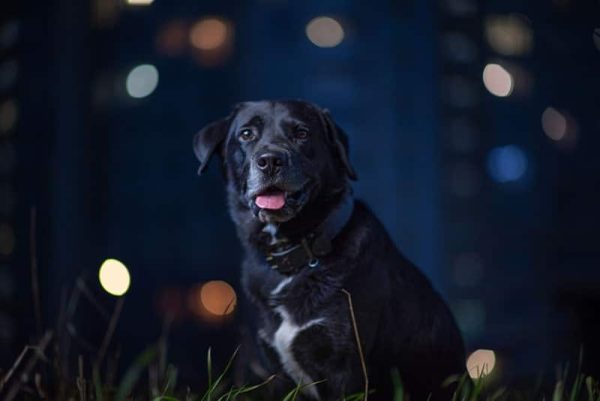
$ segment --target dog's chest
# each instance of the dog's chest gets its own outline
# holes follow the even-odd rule
[[[265,339],[278,354],[281,364],[286,372],[295,381],[300,384],[309,384],[315,382],[298,362],[294,353],[294,341],[302,332],[315,325],[323,324],[326,319],[319,317],[299,324],[284,306],[276,306],[273,311],[280,317],[281,321],[279,325],[271,335],[265,335],[263,332],[263,337],[270,337]],[[294,279],[290,277],[283,280],[279,284],[270,294],[277,295]],[[305,388],[312,397],[318,399],[318,394],[314,386],[309,386]]]

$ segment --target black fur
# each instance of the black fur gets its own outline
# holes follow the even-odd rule
[[[357,178],[348,158],[347,137],[326,112],[315,105],[299,101],[263,101],[239,104],[230,116],[205,128],[194,138],[194,149],[202,164],[200,170],[204,169],[213,151],[222,155],[226,173],[230,211],[245,251],[242,274],[244,290],[257,309],[259,332],[257,343],[262,344],[267,363],[263,368],[271,373],[286,374],[279,355],[272,344],[274,335],[282,323],[282,309],[299,326],[314,319],[324,319],[298,334],[291,345],[294,360],[306,375],[315,381],[326,380],[316,386],[317,392],[305,391],[307,399],[316,396],[322,400],[337,400],[363,389],[362,371],[347,301],[342,289],[351,293],[362,345],[366,358],[373,400],[392,400],[391,369],[397,368],[411,400],[424,401],[431,392],[433,401],[447,399],[449,390],[440,388],[443,379],[464,371],[464,352],[462,340],[451,313],[425,276],[397,250],[381,223],[361,201],[355,201],[351,219],[333,241],[333,250],[321,260],[321,265],[315,269],[306,268],[294,275],[292,281],[277,294],[272,291],[287,277],[269,268],[262,250],[270,242],[286,237],[292,243],[315,230],[350,190],[349,180]],[[262,210],[254,202],[257,193],[274,188],[286,192],[286,206],[280,210]],[[281,169],[272,174],[260,173],[256,167],[257,159],[266,152],[277,152],[283,161]],[[277,229],[276,236],[263,232],[266,223]],[[283,384],[293,388],[293,380],[283,380]]]

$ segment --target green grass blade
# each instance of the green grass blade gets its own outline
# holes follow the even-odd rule
[[[393,397],[393,401],[404,401],[404,389],[403,385],[398,369],[394,368],[393,370],[392,368],[391,375],[392,383],[394,391]]]
[[[268,384],[275,379],[276,375],[273,375],[269,377],[264,381],[258,384],[250,386],[244,386],[240,388],[235,391],[235,396],[237,396],[241,394],[245,394],[251,392],[252,392]]]
[[[154,360],[157,354],[157,351],[155,347],[150,347],[141,354],[138,357],[126,372],[119,386],[114,401],[125,401],[129,394],[130,394],[145,368]]]
[[[295,401],[299,393],[306,388],[320,384],[325,382],[327,380],[322,380],[320,381],[314,382],[306,384],[297,384],[295,388],[288,393],[282,401]]]
[[[583,376],[579,373],[575,378],[571,391],[569,399],[570,401],[574,401],[578,400],[581,393],[581,390],[583,382]]]
[[[212,385],[212,351],[210,347],[209,346],[207,353],[207,368],[208,384],[209,389]]]
[[[296,398],[301,388],[301,385],[298,384],[298,385],[286,395],[282,401],[294,401]]]
[[[95,389],[96,401],[103,401],[103,392],[100,375],[97,367],[94,367],[92,372],[94,387]]]
[[[239,346],[238,346],[228,361],[225,367],[222,372],[208,387],[205,394],[201,399],[201,401],[210,401],[213,394],[224,379],[239,351]],[[212,360],[210,356],[207,358],[212,366]],[[211,369],[211,376],[212,374],[212,367]],[[209,356],[210,354],[210,348],[209,350]]]
[[[562,401],[564,390],[564,382],[560,379],[555,385],[554,391],[552,397],[552,401]]]
[[[590,376],[588,376],[585,380],[586,387],[588,396],[588,401],[595,401],[594,398],[594,382],[592,377]]]
[[[163,390],[162,389],[161,396],[166,396],[171,390],[175,388],[177,381],[178,370],[173,365],[169,365],[167,368],[166,375],[166,379]]]
[[[233,388],[232,386],[229,391],[217,399],[217,401],[229,401],[232,397],[235,390],[234,386]]]
[[[464,390],[463,389],[467,374],[463,374],[460,378],[457,384],[457,386],[453,394],[452,401],[456,401],[461,400],[463,399],[461,395],[461,394]]]

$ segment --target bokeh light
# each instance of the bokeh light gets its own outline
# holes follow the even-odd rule
[[[222,65],[229,59],[233,52],[234,34],[234,26],[232,22],[221,16],[203,17],[192,25],[188,35],[189,43],[195,51],[192,54],[193,58],[203,67],[214,67]]]
[[[129,95],[134,98],[143,98],[149,96],[156,88],[158,84],[159,78],[158,70],[153,65],[147,64],[143,64],[132,69],[127,76],[126,81],[126,90]]]
[[[126,266],[118,260],[114,259],[106,259],[101,266],[99,270],[99,280],[103,289],[110,294],[116,296],[122,296],[127,292],[130,286],[131,280],[130,274]]]
[[[518,56],[524,55],[530,52],[533,46],[533,34],[528,22],[523,16],[513,14],[507,15],[496,15],[487,17],[485,24],[485,36],[491,48],[501,55]]]
[[[558,141],[564,138],[567,134],[568,127],[567,118],[561,113],[553,107],[549,107],[544,110],[541,120],[542,127],[546,135],[553,140]]]
[[[150,5],[155,1],[153,0],[126,0],[126,2],[128,5],[139,6],[146,6]]]
[[[159,52],[168,56],[176,56],[181,54],[186,50],[188,35],[188,25],[186,22],[179,20],[172,20],[161,27],[161,28],[157,35],[156,41],[156,45]]]
[[[478,349],[469,355],[466,362],[467,371],[471,378],[475,379],[484,377],[492,373],[496,363],[496,356],[493,350],[485,349]]]
[[[197,287],[190,293],[189,306],[195,314],[209,320],[217,317],[221,317],[232,314],[236,307],[237,303],[237,296],[234,289],[230,285],[224,281],[217,280],[207,282]]]
[[[503,183],[520,180],[526,172],[528,167],[528,161],[525,152],[519,147],[515,145],[507,145],[505,146],[497,147],[491,150],[488,156],[488,170],[491,177],[498,182]]]
[[[500,97],[504,97],[508,96],[512,93],[514,85],[513,78],[512,76],[505,68],[498,64],[489,64],[484,68],[483,75],[483,81],[486,88],[493,95]]]
[[[209,17],[200,20],[193,25],[190,31],[189,36],[190,43],[196,48],[200,50],[215,50],[225,45],[229,37],[230,33],[229,24],[221,18]]]
[[[329,48],[337,46],[343,41],[345,34],[343,27],[338,21],[330,17],[321,16],[313,19],[306,25],[306,34],[309,40],[316,46],[324,48]]]

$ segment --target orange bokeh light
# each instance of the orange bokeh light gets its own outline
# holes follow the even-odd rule
[[[229,38],[230,34],[230,25],[220,18],[210,17],[208,18],[204,18],[195,23],[191,29],[189,35],[190,43],[199,50],[215,50],[225,45]]]
[[[217,280],[208,282],[198,286],[190,292],[189,306],[196,315],[208,319],[219,317],[223,317],[232,314],[235,309],[237,302],[237,296],[234,289],[226,282]]]

